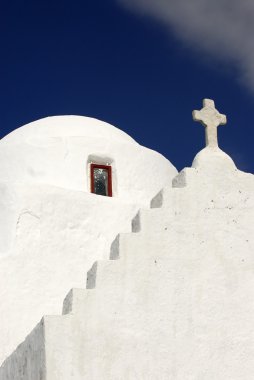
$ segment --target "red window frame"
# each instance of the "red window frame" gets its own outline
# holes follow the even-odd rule
[[[109,165],[105,165],[95,164],[91,163],[90,166],[91,176],[90,174],[91,182],[91,193],[95,193],[94,182],[94,170],[95,168],[99,169],[103,169],[108,171],[108,195],[106,196],[112,197],[112,167]]]

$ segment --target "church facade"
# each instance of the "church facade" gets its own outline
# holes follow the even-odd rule
[[[247,380],[254,377],[254,330],[253,326],[254,304],[254,245],[252,224],[254,215],[254,175],[239,171],[230,157],[218,148],[217,127],[226,122],[226,117],[217,111],[213,101],[205,99],[203,110],[193,112],[193,117],[205,126],[206,146],[194,159],[192,167],[183,169],[180,173],[162,156],[139,145],[127,135],[113,127],[93,119],[74,117],[61,117],[44,119],[15,131],[0,142],[0,162],[9,162],[0,166],[2,231],[0,243],[1,261],[0,272],[2,308],[0,312],[1,367],[0,380],[82,380],[86,379],[125,380],[199,380]]]

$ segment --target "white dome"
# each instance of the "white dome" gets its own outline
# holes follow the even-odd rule
[[[47,117],[27,124],[15,130],[3,138],[0,142],[15,143],[20,143],[23,141],[38,140],[42,141],[46,138],[63,137],[80,137],[97,138],[130,143],[135,143],[137,142],[124,132],[108,123],[89,117],[68,115],[66,116],[57,116]]]
[[[43,184],[81,191],[90,192],[90,179],[89,164],[93,162],[100,164],[111,164],[113,172],[113,188],[114,198],[119,197],[131,201],[139,199],[150,198],[168,181],[176,174],[176,170],[169,161],[158,153],[142,146],[124,132],[107,123],[92,118],[80,116],[55,116],[38,120],[19,128],[8,135],[0,141],[0,175],[1,181],[14,183],[15,182],[26,184]]]

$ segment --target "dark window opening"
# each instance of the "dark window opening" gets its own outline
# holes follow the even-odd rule
[[[105,165],[91,164],[91,192],[100,195],[112,197],[112,170],[111,166]]]

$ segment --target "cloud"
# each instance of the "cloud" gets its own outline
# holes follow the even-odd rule
[[[179,38],[187,43],[193,48],[210,55],[217,59],[222,59],[235,65],[238,69],[242,80],[254,91],[254,0],[116,0],[126,7],[146,15],[150,15],[162,23]]]

